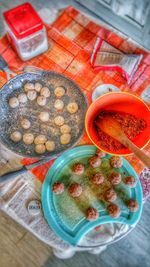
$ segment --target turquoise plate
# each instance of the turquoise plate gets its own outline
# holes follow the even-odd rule
[[[107,204],[97,199],[95,194],[97,189],[93,189],[92,185],[90,184],[88,176],[90,175],[90,168],[88,164],[88,159],[95,154],[96,148],[92,145],[85,146],[76,147],[62,154],[54,163],[49,170],[42,187],[42,203],[44,215],[48,223],[57,235],[66,242],[72,245],[77,245],[83,236],[95,227],[101,224],[110,223],[119,223],[131,225],[135,225],[138,221],[141,215],[142,209],[142,188],[138,177],[136,173],[129,163],[123,158],[123,165],[121,168],[117,169],[110,167],[109,160],[112,155],[106,155],[106,157],[102,159],[102,163],[100,167],[95,170],[102,172],[106,177],[112,169],[120,172],[123,178],[128,175],[134,176],[137,180],[136,187],[132,188],[127,187],[123,182],[115,186],[115,191],[117,192],[118,198],[114,203],[118,204],[121,210],[121,215],[117,218],[113,218],[108,215],[106,208]],[[84,190],[80,198],[76,199],[71,198],[68,193],[67,190],[68,185],[73,182],[79,182],[83,186]],[[100,214],[99,218],[95,221],[90,222],[86,220],[84,211],[90,206],[95,207]],[[82,177],[71,173],[71,166],[78,162],[85,164],[85,172]],[[139,207],[137,211],[133,213],[126,207],[125,201],[130,198],[136,199],[139,205]],[[58,181],[64,182],[65,190],[61,195],[57,195],[52,192],[52,185]]]

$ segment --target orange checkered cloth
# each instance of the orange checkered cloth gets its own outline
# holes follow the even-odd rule
[[[23,63],[16,53],[10,45],[6,36],[3,37],[0,41],[0,52],[8,64],[11,69],[17,72],[21,71],[25,65],[31,65],[39,67],[45,70],[53,70],[64,74],[72,79],[80,86],[87,98],[89,105],[91,102],[92,91],[99,85],[102,84],[107,83],[115,85],[120,88],[121,91],[131,92],[136,95],[140,96],[143,91],[148,85],[150,82],[150,53],[143,50],[127,40],[119,36],[115,33],[92,21],[73,7],[67,7],[61,14],[52,25],[46,25],[49,43],[49,48],[47,52]],[[130,87],[127,84],[125,79],[121,75],[121,74],[114,71],[100,71],[99,73],[95,73],[90,63],[91,54],[96,40],[98,36],[102,38],[115,47],[126,53],[139,54],[143,54],[143,58],[141,63],[132,80]],[[32,172],[42,183],[49,168],[54,160],[52,160],[40,166],[32,169]],[[127,159],[139,175],[145,166],[134,156],[128,156]],[[78,145],[92,143],[85,132],[82,138]],[[0,72],[0,88],[6,81],[6,76],[4,72]],[[33,162],[33,159],[23,159],[23,164],[29,164]],[[150,155],[150,144],[145,148],[145,152]]]

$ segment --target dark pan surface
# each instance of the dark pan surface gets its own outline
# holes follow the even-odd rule
[[[82,135],[84,130],[84,121],[85,115],[87,108],[87,103],[84,95],[81,90],[73,81],[61,74],[54,72],[43,71],[38,73],[25,73],[17,76],[12,79],[6,83],[0,91],[0,112],[1,116],[0,121],[0,137],[1,141],[6,147],[20,155],[30,157],[36,157],[53,156],[59,154],[73,146],[78,142]],[[46,86],[50,89],[51,95],[47,102],[46,106],[40,107],[36,102],[36,100],[32,101],[28,100],[26,104],[21,104],[15,109],[10,108],[8,103],[11,96],[17,96],[21,93],[24,92],[23,87],[26,82],[40,82],[44,86]],[[46,135],[49,140],[53,140],[56,145],[55,151],[49,153],[48,151],[41,155],[37,154],[34,150],[34,145],[26,145],[21,141],[15,144],[10,138],[10,133],[16,130],[18,130],[23,134],[27,132],[32,132],[36,136],[40,134]],[[54,117],[59,115],[63,116],[65,120],[65,124],[68,124],[71,128],[71,140],[69,144],[65,145],[61,145],[59,141],[60,139],[60,132],[59,127],[54,125]],[[61,98],[65,105],[63,111],[57,111],[54,107],[54,103],[57,98],[54,93],[54,89],[58,86],[63,86],[65,89],[65,95]],[[67,112],[66,105],[71,102],[77,102],[79,109],[75,114],[71,114]],[[41,123],[38,118],[38,116],[41,111],[48,111],[50,115],[50,120],[46,123]],[[21,118],[28,118],[31,123],[31,128],[27,130],[21,129],[20,122]]]

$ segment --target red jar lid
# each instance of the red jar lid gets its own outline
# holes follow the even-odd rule
[[[42,29],[43,27],[43,23],[41,19],[30,3],[25,3],[23,4],[18,6],[10,10],[3,13],[5,20],[8,25],[16,37],[19,39],[26,37],[31,34],[36,32]]]

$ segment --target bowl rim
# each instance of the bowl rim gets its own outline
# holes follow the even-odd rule
[[[119,92],[110,92],[106,93],[101,96],[98,97],[95,101],[91,103],[86,113],[85,120],[85,129],[88,136],[92,143],[99,149],[108,154],[110,154],[116,156],[129,156],[134,154],[133,152],[129,153],[121,154],[111,153],[102,148],[99,148],[95,142],[94,142],[89,133],[87,125],[87,117],[89,113],[93,107],[96,101],[100,100],[99,99],[104,97],[105,96],[112,94],[122,94],[129,95],[137,99],[143,103],[144,105],[148,110],[150,113],[150,107],[139,97],[138,96],[128,92],[121,91]],[[149,143],[150,141],[150,137],[149,140],[140,148],[141,150],[145,148]]]

